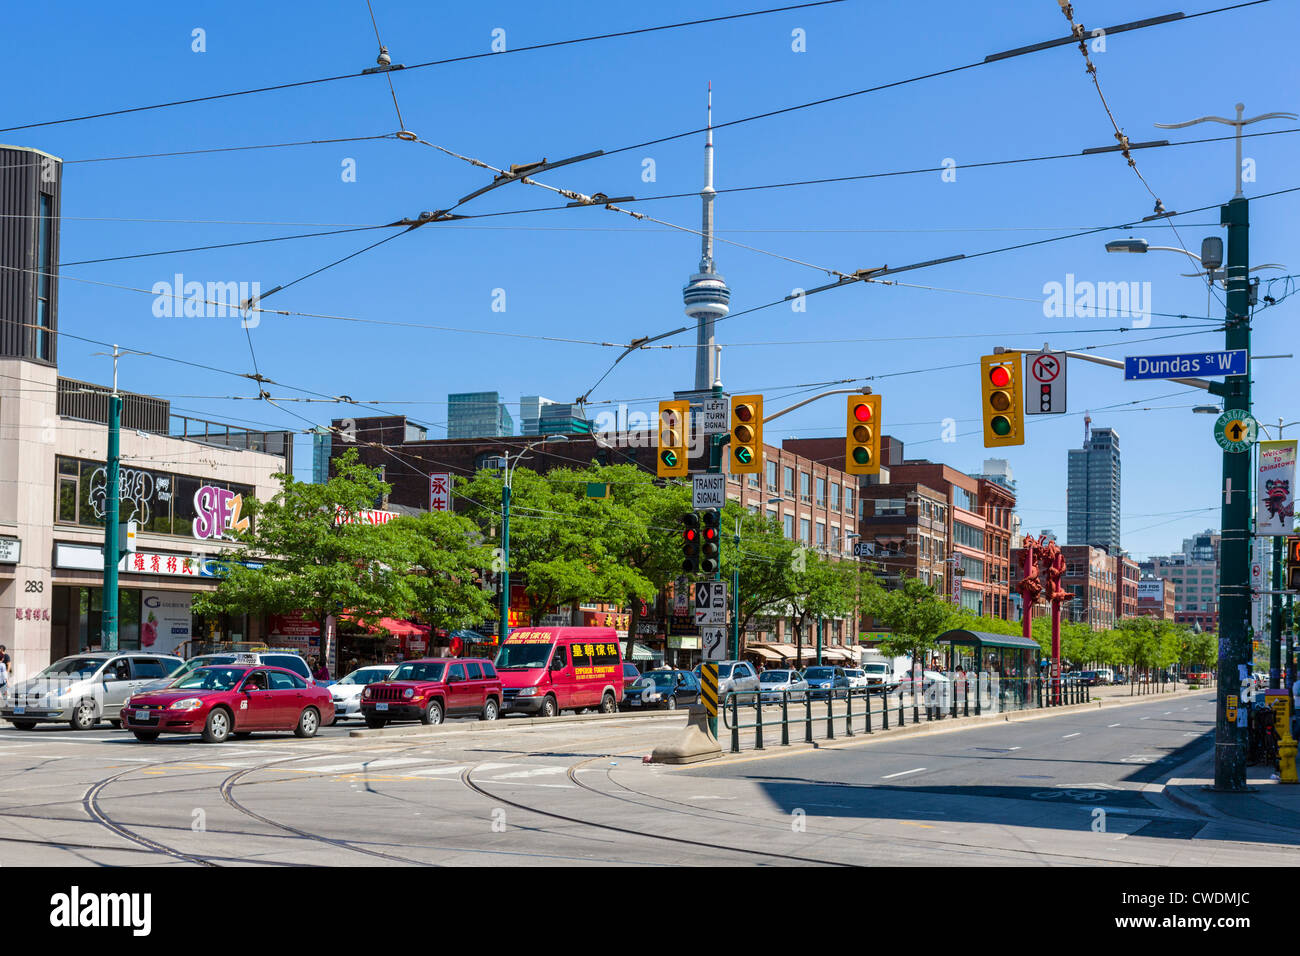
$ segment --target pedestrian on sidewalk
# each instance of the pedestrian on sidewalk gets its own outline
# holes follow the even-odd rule
[[[0,699],[7,697],[8,691],[8,674],[7,655],[0,655]]]

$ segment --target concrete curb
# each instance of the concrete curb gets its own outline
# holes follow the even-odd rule
[[[955,718],[946,717],[939,721],[924,721],[901,728],[893,727],[887,732],[877,728],[871,735],[859,729],[851,738],[839,732],[833,740],[821,738],[810,744],[801,740],[785,745],[767,740],[779,741],[779,728],[764,730],[765,746],[762,750],[750,749],[734,754],[728,751],[730,732],[719,728],[724,744],[722,755],[710,761],[710,765],[744,761],[771,755],[790,755],[865,744],[883,740],[955,732],[1000,721],[1009,723],[1046,718],[1066,714],[1084,712],[1094,709],[1106,709],[1140,703],[1149,703],[1158,698],[1170,699],[1185,696],[1178,691],[1171,694],[1097,699],[1083,704]]]
[[[349,732],[349,738],[422,736],[439,736],[469,733],[505,731],[528,727],[548,727],[579,723],[668,720],[687,716],[684,711],[669,711],[665,710],[642,713],[596,714],[577,714],[569,716],[518,718],[502,718],[495,721],[485,721],[479,720],[457,724],[445,724],[429,726],[418,723],[372,729],[357,729]]]

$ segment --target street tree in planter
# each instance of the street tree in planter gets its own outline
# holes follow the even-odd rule
[[[346,611],[359,619],[409,616],[416,599],[409,580],[413,562],[403,536],[390,525],[366,525],[345,519],[371,507],[391,490],[374,471],[360,462],[354,449],[335,461],[336,476],[323,484],[301,482],[284,473],[275,476],[281,488],[269,501],[250,500],[247,504],[252,527],[238,536],[239,546],[229,556],[216,590],[195,596],[192,609],[199,614],[289,613],[305,612],[320,626],[322,654],[328,654],[326,618]]]
[[[800,654],[801,656],[804,628],[818,619],[851,614],[854,607],[857,583],[854,563],[832,561],[823,556],[805,549],[803,560],[796,563],[791,578],[792,587],[789,603]]]
[[[918,667],[918,660],[928,659],[928,653],[937,646],[935,641],[957,618],[953,606],[931,586],[914,577],[903,575],[897,588],[887,590],[882,588],[875,589],[864,597],[864,608],[879,624],[889,629],[890,635],[881,642],[885,652],[892,656],[910,656],[912,661],[913,687],[913,720],[918,719],[919,711],[916,691],[923,685],[923,670]]]
[[[451,631],[463,628],[475,628],[493,616],[493,601],[480,585],[480,576],[491,566],[493,551],[483,540],[473,522],[463,515],[447,511],[396,518],[389,526],[413,565],[407,583],[412,593],[417,616],[432,628]]]

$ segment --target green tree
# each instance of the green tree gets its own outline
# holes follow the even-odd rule
[[[936,646],[937,637],[961,619],[952,606],[930,586],[915,578],[904,575],[897,588],[874,590],[864,602],[866,609],[874,619],[893,633],[881,642],[887,654],[911,657],[913,674],[918,671],[918,661]],[[913,700],[914,714],[917,708],[915,696]]]
[[[369,508],[390,490],[374,471],[361,463],[353,449],[336,461],[336,476],[323,484],[303,483],[284,473],[275,475],[281,489],[268,501],[249,500],[250,531],[243,533],[215,591],[195,596],[193,607],[198,614],[307,612],[326,634],[326,617],[347,611],[363,619],[384,616],[407,616],[413,608],[415,595],[408,581],[413,563],[400,534],[390,525],[366,525],[341,521],[337,518]]]
[[[449,630],[472,627],[492,617],[493,601],[480,585],[480,576],[491,564],[492,552],[470,519],[463,515],[448,511],[397,518],[387,526],[399,539],[399,544],[411,562],[410,574],[406,582],[412,594],[412,603],[419,619],[433,628]]]
[[[728,546],[730,536],[724,534],[723,567],[724,578],[731,579],[733,569],[739,568],[739,596],[740,631],[743,638],[747,630],[756,620],[784,610],[794,589],[797,543],[784,537],[781,521],[761,514],[742,513],[740,544]],[[723,523],[735,526],[730,507],[724,514]]]
[[[789,579],[790,588],[789,603],[798,647],[802,648],[805,628],[814,629],[819,619],[850,614],[854,608],[857,582],[854,564],[834,561],[805,549],[800,561],[798,552]],[[810,634],[809,642],[811,646],[815,636]]]

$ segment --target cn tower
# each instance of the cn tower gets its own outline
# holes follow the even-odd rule
[[[711,82],[708,93],[708,118],[705,151],[705,184],[700,194],[702,199],[701,257],[698,272],[692,276],[683,290],[685,314],[697,321],[697,347],[695,367],[695,392],[709,391],[717,379],[717,364],[714,327],[717,320],[727,315],[729,311],[730,291],[721,275],[716,272],[713,251],[714,237],[713,202],[716,195],[713,180],[713,148],[711,118]]]

